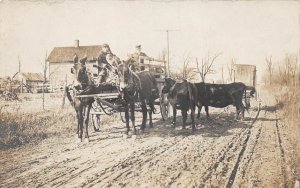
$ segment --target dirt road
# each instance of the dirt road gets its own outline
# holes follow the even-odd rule
[[[234,121],[234,108],[230,107],[227,111],[211,108],[211,120],[206,120],[203,112],[202,119],[198,123],[197,131],[191,135],[191,129],[181,130],[180,121],[176,129],[171,128],[168,122],[161,121],[159,115],[154,116],[154,129],[147,129],[145,133],[138,135],[136,139],[130,138],[124,139],[121,133],[125,131],[123,123],[119,122],[108,125],[103,125],[100,133],[92,133],[89,144],[82,143],[77,144],[74,137],[55,137],[47,139],[36,145],[29,145],[16,149],[1,151],[0,166],[0,187],[130,187],[292,187],[293,181],[293,171],[290,145],[284,131],[284,126],[277,112],[274,99],[267,99],[262,102],[262,108],[256,120],[257,111],[251,110],[244,121]],[[252,102],[252,106],[257,105]]]

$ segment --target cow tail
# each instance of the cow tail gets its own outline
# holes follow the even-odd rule
[[[194,101],[195,103],[195,96],[193,96],[193,94],[191,86],[192,85],[189,81],[187,84],[188,84],[188,91],[189,95],[188,93],[189,97],[189,105],[192,110],[193,102]]]
[[[195,108],[196,108],[198,101],[198,90],[196,85],[194,84],[192,84],[194,88],[195,92],[194,93],[194,98]]]
[[[249,113],[248,109],[249,111],[249,109],[247,101],[247,91],[246,93],[247,89],[245,87],[244,92],[244,98],[246,107],[245,105],[244,107],[247,111]]]

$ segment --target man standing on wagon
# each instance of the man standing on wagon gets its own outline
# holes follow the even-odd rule
[[[136,51],[132,54],[129,55],[129,58],[135,63],[140,63],[144,64],[144,59],[140,59],[140,57],[146,57],[150,58],[145,54],[147,53],[142,52],[142,49],[140,44],[139,44],[135,46]],[[141,72],[142,71],[146,68],[143,66],[139,67],[141,68]]]

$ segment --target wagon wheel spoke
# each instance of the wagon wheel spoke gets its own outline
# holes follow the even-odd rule
[[[161,94],[160,101],[160,108],[161,114],[163,121],[166,121],[169,117],[169,108],[170,106],[168,100],[167,102],[166,94]]]

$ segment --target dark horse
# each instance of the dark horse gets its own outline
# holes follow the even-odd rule
[[[124,108],[125,106],[125,113],[126,125],[127,129],[126,134],[130,131],[129,124],[129,106],[130,108],[130,116],[134,130],[134,134],[136,134],[135,121],[135,103],[140,101],[143,116],[142,123],[140,128],[143,132],[146,126],[147,116],[147,103],[150,107],[149,116],[149,125],[151,129],[153,127],[152,118],[152,114],[154,111],[154,101],[159,97],[159,93],[156,81],[154,76],[150,72],[146,71],[137,73],[132,70],[136,70],[133,64],[132,65],[130,61],[126,61],[118,66],[118,71],[120,82],[120,89],[122,96],[125,101]]]
[[[68,98],[72,103],[75,109],[77,117],[78,124],[77,129],[78,138],[82,141],[83,137],[83,132],[85,132],[84,138],[87,143],[89,141],[88,128],[90,111],[92,106],[93,101],[94,103],[94,98],[81,98],[77,97],[80,95],[89,94],[95,93],[95,86],[91,78],[91,76],[89,72],[88,72],[85,64],[87,59],[85,58],[84,58],[77,62],[74,59],[74,64],[72,68],[71,67],[71,72],[74,76],[73,90],[74,94],[74,98],[73,101],[70,95],[70,94],[66,88]]]
[[[168,93],[168,99],[173,108],[173,118],[172,125],[175,126],[176,124],[176,117],[177,109],[180,109],[182,113],[183,123],[183,129],[184,129],[186,125],[187,116],[187,112],[190,108],[191,110],[192,129],[194,132],[195,128],[195,109],[197,101],[197,89],[194,84],[191,83],[186,81],[186,80],[182,82],[177,82],[174,80],[170,78],[166,78],[165,81],[162,91],[162,93]]]

